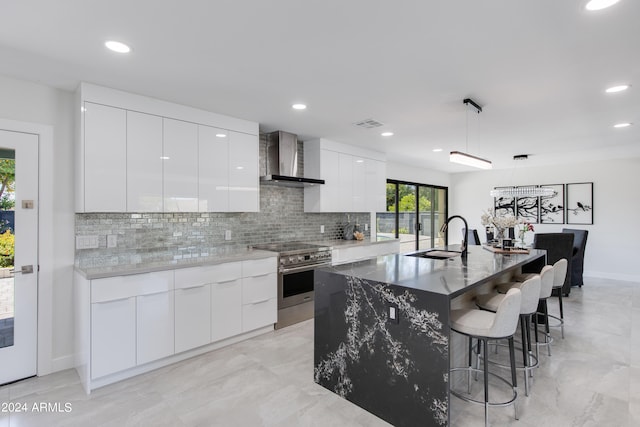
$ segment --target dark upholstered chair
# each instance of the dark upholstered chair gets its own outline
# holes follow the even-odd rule
[[[481,241],[480,241],[478,233],[477,234],[477,229],[469,229],[469,231],[467,237],[467,245],[481,245]],[[465,233],[465,228],[462,228],[462,232],[463,238]]]
[[[570,233],[574,235],[574,240],[573,244],[574,250],[571,267],[571,286],[576,286],[583,287],[583,276],[584,256],[588,234],[588,230],[574,229],[569,229],[563,228],[562,233]]]
[[[570,233],[536,233],[534,236],[533,247],[537,249],[545,249],[547,252],[546,264],[553,265],[559,260],[564,258],[568,260],[567,273],[562,289],[563,295],[569,296],[572,281],[571,280],[574,235]]]

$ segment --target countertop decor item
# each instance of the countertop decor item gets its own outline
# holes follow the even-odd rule
[[[496,231],[495,236],[495,240],[498,240],[500,243],[505,237],[505,230],[509,228],[514,227],[518,224],[520,224],[520,220],[512,215],[496,215],[494,208],[490,208],[486,211],[485,211],[481,217],[481,222],[483,226],[493,226]]]
[[[521,247],[525,247],[526,243],[525,240],[525,236],[528,231],[534,231],[534,227],[531,223],[527,222],[521,223],[521,227],[519,231],[519,235],[520,243]]]

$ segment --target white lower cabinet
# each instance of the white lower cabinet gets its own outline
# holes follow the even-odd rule
[[[170,291],[138,296],[136,309],[137,319],[137,365],[146,363],[172,355],[175,352],[174,341],[175,330],[174,325],[174,290]]]
[[[242,280],[238,278],[211,284],[211,317],[210,321],[211,333],[211,341],[214,342],[242,333]]]
[[[399,240],[391,240],[387,241],[368,244],[355,244],[351,246],[347,246],[335,248],[332,251],[332,265],[337,265],[351,262],[355,262],[384,255],[399,253]]]
[[[175,290],[175,352],[178,353],[208,344],[211,340],[211,285],[207,284],[195,286]]]
[[[136,297],[130,297],[109,301],[99,302],[91,304],[91,378],[97,378],[136,366]]]
[[[189,357],[207,350],[207,346],[242,334],[274,325],[277,315],[277,258],[273,256],[267,258],[161,271],[88,280],[76,278],[77,295],[86,295],[85,300],[76,300],[79,325],[86,325],[88,333],[77,341],[77,370],[90,379],[82,383],[88,390]],[[85,309],[90,303],[90,310]]]

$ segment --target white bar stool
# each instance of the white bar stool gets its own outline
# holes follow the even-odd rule
[[[564,340],[564,318],[563,311],[562,288],[564,284],[566,278],[568,267],[568,261],[564,258],[559,260],[553,264],[554,272],[554,280],[552,290],[553,291],[557,290],[559,299],[559,308],[560,316],[548,315],[559,322],[559,324],[551,325],[554,327],[560,326],[561,330],[561,336]]]
[[[452,368],[451,372],[467,370],[468,374],[468,387],[470,387],[470,373],[480,371],[473,367],[471,362],[472,354],[472,341],[475,337],[481,345],[484,356],[484,401],[476,400],[461,394],[452,389],[451,394],[463,400],[484,405],[485,411],[485,426],[489,426],[488,406],[501,406],[514,405],[515,418],[518,419],[516,403],[517,395],[517,384],[515,364],[515,354],[513,340],[513,336],[517,328],[521,305],[521,294],[520,289],[514,288],[508,291],[496,309],[496,313],[477,309],[451,310],[451,329],[461,334],[469,337],[469,366],[465,368]],[[488,348],[487,341],[496,339],[508,339],[509,343],[511,370],[511,383],[495,374],[490,373],[512,387],[513,397],[506,402],[489,402],[489,383]]]
[[[532,315],[536,313],[540,295],[541,279],[539,275],[533,275],[523,282],[515,282],[511,283],[510,289],[516,288],[521,291],[520,323],[522,339],[522,346],[523,366],[516,366],[516,369],[524,369],[525,389],[525,395],[529,396],[529,377],[534,369],[538,366],[538,361],[537,356],[532,356],[532,351],[530,331],[531,319]],[[499,293],[491,293],[478,296],[476,303],[480,309],[496,312],[500,304],[507,295]],[[497,363],[493,364],[503,367],[508,367]],[[508,284],[501,284],[502,287]],[[532,361],[535,357],[535,363]]]

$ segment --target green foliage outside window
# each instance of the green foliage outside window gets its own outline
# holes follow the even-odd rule
[[[6,230],[3,234],[0,234],[0,267],[12,267],[14,264],[14,259],[15,237],[10,230]]]

